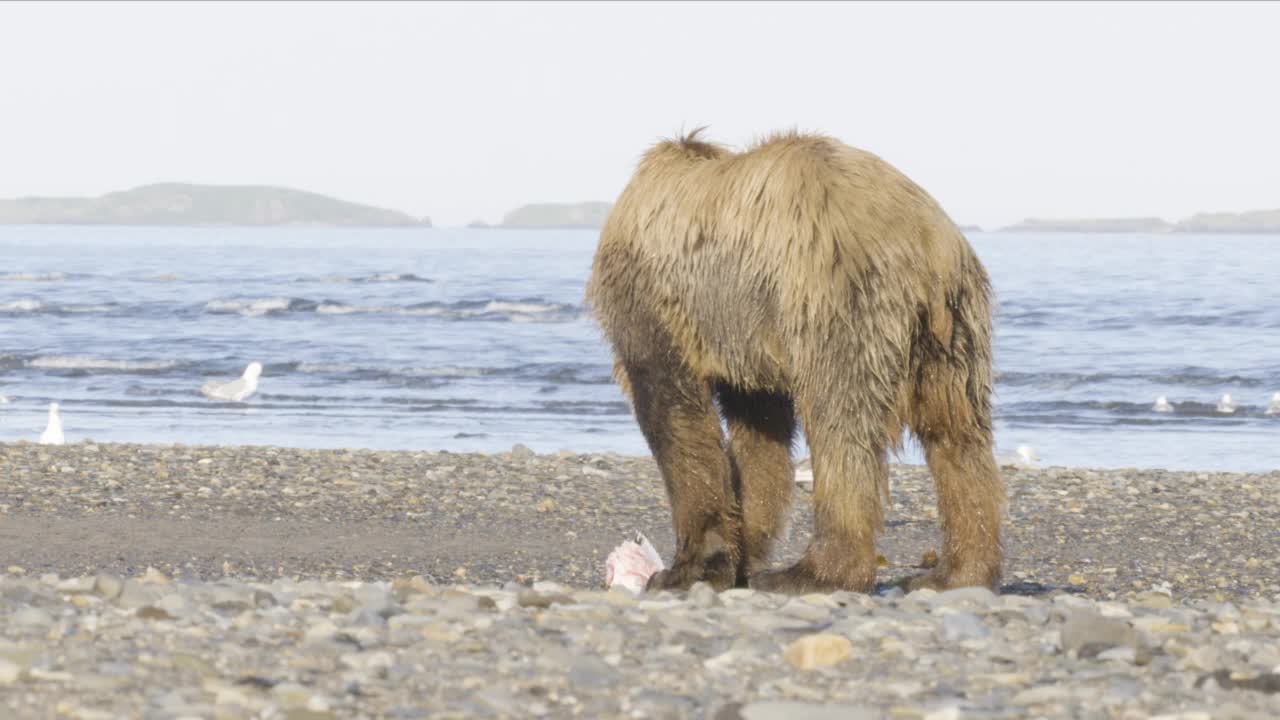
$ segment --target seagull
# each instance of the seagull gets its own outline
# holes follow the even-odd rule
[[[1273,393],[1273,395],[1265,411],[1265,415],[1280,415],[1280,392]]]
[[[201,389],[201,393],[209,399],[230,402],[242,402],[255,393],[258,386],[258,379],[262,373],[262,365],[257,362],[251,362],[246,368],[240,378],[226,383],[211,381],[204,384]]]
[[[996,456],[997,464],[1002,467],[1009,466],[1025,469],[1035,469],[1040,460],[1031,446],[1023,444],[1017,447],[1014,453],[1010,454],[1000,454]]]
[[[1029,467],[1033,466],[1040,461],[1032,447],[1026,444],[1018,446],[1016,451],[1019,458]]]
[[[1151,409],[1153,411],[1159,413],[1170,413],[1174,411],[1173,407],[1167,400],[1166,396],[1161,395],[1157,399]]]
[[[65,439],[61,422],[58,412],[59,405],[56,401],[49,404],[48,423],[46,428],[39,437],[39,444],[48,445],[61,445],[65,443]]]
[[[1221,398],[1216,407],[1216,412],[1226,414],[1231,414],[1235,412],[1237,408],[1234,402],[1229,394],[1224,394]]]

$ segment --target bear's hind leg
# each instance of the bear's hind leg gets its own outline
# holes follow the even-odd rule
[[[717,397],[728,428],[733,483],[742,513],[742,551],[739,584],[744,584],[750,575],[766,568],[773,544],[785,531],[791,504],[794,476],[790,453],[795,427],[793,403],[789,396],[775,393],[745,391],[722,383],[717,389]]]
[[[809,443],[814,475],[814,534],[802,558],[790,568],[761,573],[751,578],[750,586],[759,590],[797,594],[843,590],[868,592],[873,588],[876,575],[875,538],[882,525],[881,493],[887,482],[887,444],[884,439],[885,414],[870,411],[871,402],[861,408],[862,415],[853,418],[842,409],[840,400],[831,395],[803,397],[801,401],[802,423]]]
[[[1000,532],[1005,495],[993,454],[988,406],[985,399],[967,392],[962,373],[955,367],[944,367],[928,376],[933,380],[917,389],[918,404],[913,410],[912,426],[924,449],[928,465],[936,485],[944,549],[938,565],[928,573],[910,579],[905,583],[908,589],[926,587],[944,589],[967,586],[985,586],[994,589],[1000,579],[1002,563]]]
[[[740,560],[740,515],[731,485],[729,461],[725,452],[719,417],[712,399],[710,383],[691,375],[674,354],[659,349],[643,358],[623,358],[623,366],[630,386],[636,418],[659,466],[671,505],[676,542],[675,556],[671,567],[652,576],[647,586],[651,589],[686,589],[698,581],[706,581],[719,591],[735,586]]]

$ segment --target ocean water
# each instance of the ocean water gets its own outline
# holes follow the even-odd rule
[[[608,350],[581,301],[596,238],[595,232],[434,229],[293,229],[0,226],[0,397],[0,441],[34,440],[44,426],[47,403],[60,401],[68,440],[498,451],[522,442],[536,450],[648,452],[611,375]],[[1280,468],[1280,416],[1265,416],[1267,401],[1280,387],[1280,238],[1246,236],[973,234],[969,237],[992,277],[997,297],[995,413],[999,453],[1029,443],[1045,465],[1267,471]],[[204,381],[233,378],[255,359],[266,366],[259,391],[246,405],[214,403],[198,394]],[[1228,417],[1213,410],[1220,394],[1231,393],[1240,409]],[[1176,408],[1172,414],[1151,413],[1150,404],[1163,393]],[[901,459],[919,463],[920,452],[909,445]]]

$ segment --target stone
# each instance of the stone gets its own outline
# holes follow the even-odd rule
[[[22,672],[22,668],[16,664],[4,658],[0,658],[0,686],[6,686],[15,684],[20,679]]]
[[[82,594],[92,592],[95,586],[95,578],[85,576],[65,579],[57,583],[55,587],[60,592],[68,594]]]
[[[990,632],[983,622],[973,614],[965,612],[950,612],[943,617],[941,631],[942,637],[946,642],[953,643],[969,640],[981,640],[987,638]]]
[[[852,644],[849,639],[841,635],[819,633],[797,639],[784,648],[783,655],[795,668],[806,670],[834,665],[848,658],[852,653]]]
[[[973,586],[952,589],[937,593],[930,601],[933,606],[988,608],[998,603],[998,596],[986,587]]]
[[[154,586],[145,585],[135,579],[124,580],[121,591],[115,601],[124,609],[136,609],[151,604],[155,598],[155,594],[150,588]]]
[[[544,593],[526,590],[517,594],[517,605],[521,607],[543,609],[551,607],[554,604],[560,604],[564,605],[573,604],[574,600],[571,596],[561,593]]]
[[[165,575],[154,567],[148,566],[140,581],[144,583],[160,585],[166,585],[170,583],[170,579]]]
[[[1137,653],[1134,647],[1125,646],[1123,647],[1113,647],[1102,651],[1097,654],[1096,658],[1101,661],[1117,661],[1132,664],[1136,664],[1137,660]]]
[[[689,590],[687,599],[691,606],[701,609],[721,606],[722,604],[716,592],[712,586],[705,582],[697,582]]]
[[[517,443],[512,448],[510,453],[513,460],[527,460],[536,456],[535,452],[523,444]]]
[[[112,600],[118,597],[121,593],[124,583],[119,577],[113,575],[99,573],[94,579],[94,583],[93,592],[99,596],[107,600]]]
[[[742,705],[722,707],[714,716],[715,720],[874,720],[881,718],[882,714],[876,709],[863,706],[786,701],[766,701]]]
[[[600,688],[607,687],[616,682],[619,673],[602,660],[594,656],[584,655],[574,659],[568,670],[568,678],[571,684],[584,688]]]
[[[1074,652],[1078,658],[1094,657],[1099,653],[1110,648],[1127,646],[1137,649],[1138,641],[1138,633],[1127,622],[1106,618],[1090,610],[1077,609],[1072,611],[1066,622],[1061,629],[1060,635],[1063,651],[1069,653]]]
[[[54,619],[50,613],[40,608],[28,607],[16,611],[9,615],[7,619],[8,624],[20,628],[43,629],[53,625]]]
[[[181,594],[175,593],[169,593],[155,603],[155,607],[167,613],[171,616],[177,618],[185,616],[191,611],[186,599]]]
[[[1038,705],[1058,703],[1068,701],[1073,697],[1070,690],[1058,685],[1043,685],[1024,690],[1015,695],[1010,701],[1015,705]]]

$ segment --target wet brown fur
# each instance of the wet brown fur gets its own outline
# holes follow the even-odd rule
[[[651,580],[650,587],[684,587],[703,579],[720,589],[737,584],[788,592],[871,589],[876,574],[874,539],[883,526],[882,502],[888,491],[887,455],[908,428],[920,440],[937,487],[944,544],[940,565],[911,586],[996,585],[1003,562],[999,534],[1004,495],[991,448],[991,302],[987,275],[963,236],[930,195],[878,157],[821,135],[779,133],[740,153],[700,140],[695,133],[659,143],[646,153],[603,227],[586,295],[615,351],[615,370],[660,468],[672,507],[677,548],[672,567]],[[793,484],[790,448],[798,420],[807,435],[815,480],[815,535],[801,560],[786,570],[766,571],[772,543],[784,530]]]

